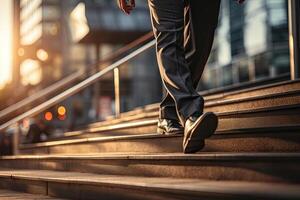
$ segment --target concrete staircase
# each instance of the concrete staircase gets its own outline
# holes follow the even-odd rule
[[[91,124],[78,131],[65,133],[63,137],[41,143],[20,145],[20,155],[4,157],[0,158],[0,187],[11,190],[15,190],[61,198],[78,199],[227,199],[300,199],[300,81],[289,81],[284,83],[276,84],[220,94],[213,94],[206,96],[205,110],[217,112],[220,120],[219,126],[215,135],[206,141],[206,147],[202,152],[195,154],[182,154],[182,136],[164,136],[156,133],[156,129],[158,105],[151,105],[125,113],[119,118],[112,118],[102,122]]]

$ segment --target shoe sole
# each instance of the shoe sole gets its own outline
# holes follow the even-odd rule
[[[210,112],[204,114],[199,118],[198,118],[191,129],[194,129],[187,140],[186,144],[184,146],[184,153],[194,153],[200,151],[205,145],[205,139],[213,135],[217,128],[218,124],[218,118],[214,113]]]

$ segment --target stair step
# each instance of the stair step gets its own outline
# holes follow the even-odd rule
[[[238,110],[234,112],[225,112],[217,113],[219,119],[218,132],[233,132],[245,129],[258,128],[275,127],[279,125],[284,126],[296,126],[300,124],[300,119],[299,115],[300,111],[300,104],[298,105],[292,105],[280,107],[269,108],[259,109],[257,110],[253,109],[242,111]],[[53,140],[59,140],[75,138],[86,138],[90,137],[113,136],[143,134],[153,133],[156,132],[157,126],[157,118],[158,116],[156,112],[156,116],[152,119],[147,119],[134,122],[127,122],[116,124],[94,127],[87,128],[79,131],[71,132],[66,132],[63,137],[57,138]]]
[[[296,182],[300,183],[300,153],[203,153],[188,155],[177,153],[167,153],[165,154],[105,154],[83,155],[38,155],[14,156],[2,157],[0,160],[0,168],[15,169],[55,170],[60,171],[86,172],[98,174],[120,175],[133,176],[191,178],[217,180],[228,180],[256,182]]]
[[[259,96],[272,94],[276,93],[280,93],[288,91],[294,91],[299,90],[300,86],[300,82],[299,80],[293,81],[295,80],[288,80],[290,81],[286,81],[270,84],[264,85],[238,90],[227,92],[219,92],[215,94],[210,94],[206,92],[200,92],[200,94],[204,96],[205,101],[210,101],[219,99],[219,100],[243,98],[246,97],[255,97]]]
[[[228,101],[234,101],[245,100],[249,98],[253,99],[258,98],[264,96],[276,95],[288,92],[295,92],[299,91],[300,87],[300,81],[296,80],[288,81],[249,88],[241,90],[229,92],[226,92],[209,95],[202,93],[204,97],[206,103],[212,104],[213,102]],[[123,113],[118,117],[116,119],[113,115],[105,121],[93,123],[87,126],[86,128],[103,126],[106,125],[110,125],[119,123],[124,122],[134,121],[153,117],[153,113],[157,117],[157,112],[159,107],[159,103],[155,103],[134,109],[134,110]]]
[[[247,119],[257,116],[259,117],[261,122],[263,122],[271,117],[274,117],[267,123],[274,123],[274,120],[282,119],[283,123],[299,123],[300,119],[299,117],[300,107],[300,81],[290,83],[291,88],[289,89],[289,84],[283,85],[282,88],[274,88],[270,87],[265,91],[266,88],[262,90],[262,93],[255,95],[255,92],[247,95],[239,96],[240,94],[235,94],[234,98],[229,98],[230,94],[224,95],[227,97],[210,100],[205,103],[205,112],[214,112],[224,119],[234,119],[247,117]],[[158,117],[158,104],[149,105],[149,108],[143,108],[131,111],[122,115],[124,117],[91,124],[85,127],[80,131],[67,133],[67,135],[77,134],[81,132],[102,132],[106,129],[112,132],[111,126],[118,127],[120,123],[131,124],[140,123],[147,118],[149,121],[154,120]],[[130,129],[118,128],[114,128],[119,132],[124,134],[128,134]],[[236,120],[237,124],[242,124],[237,121]]]
[[[135,114],[131,114],[131,111],[123,113],[121,113],[119,117],[115,118],[109,118],[104,121],[97,122],[89,124],[81,128],[82,129],[86,129],[96,127],[106,126],[115,125],[122,123],[129,122],[138,122],[138,121],[150,118],[156,118],[158,114],[158,105],[154,104],[152,105],[156,107],[156,109],[152,111],[144,110],[146,109],[141,109],[139,113]]]
[[[216,94],[208,94],[201,92],[200,93],[204,98],[206,102],[225,100],[230,100],[253,97],[257,97],[265,95],[278,94],[289,91],[296,91],[300,89],[300,80],[291,80],[282,82],[249,88],[235,91],[227,92],[220,92]],[[146,113],[156,112],[158,111],[159,103],[156,103],[144,106],[135,108],[134,110],[123,113],[118,117],[116,119],[113,115],[106,120],[108,121],[99,122],[91,124],[92,125],[106,124],[108,122],[114,122],[115,119],[117,124],[123,121],[128,121],[132,119],[135,120],[140,118],[136,116],[142,115],[141,116],[142,119],[146,116],[142,116]]]
[[[105,199],[190,199],[188,200],[201,198],[208,199],[282,199],[300,199],[300,185],[284,184],[273,183],[273,184],[254,182],[253,183],[237,181],[211,181],[196,179],[182,179],[176,178],[154,177],[117,176],[113,175],[103,175],[86,173],[68,172],[59,172],[39,170],[26,170],[10,171],[0,170],[0,187],[11,188],[26,191],[30,188],[31,192],[42,193],[46,190],[50,196],[75,199],[98,199],[105,196]]]
[[[43,195],[31,194],[19,192],[8,190],[6,190],[0,189],[0,199],[3,200],[37,200],[64,200],[60,198],[51,197]]]
[[[33,144],[24,144],[19,146],[20,154],[60,154],[105,153],[123,153],[127,152],[146,153],[182,153],[182,136],[167,136],[155,133],[151,134],[116,136],[84,138],[57,141],[44,142]],[[299,126],[277,126],[271,127],[247,129],[241,129],[231,132],[220,132],[214,135],[210,138],[206,140],[206,145],[203,151],[210,152],[300,152],[300,143]]]
[[[130,135],[137,134],[152,133],[156,131],[156,129],[157,119],[152,119],[148,120],[143,120],[132,122],[124,122],[124,123],[108,125],[96,127],[91,127],[86,129],[64,133],[64,137],[62,138],[56,138],[60,140],[62,139],[79,138],[84,138],[92,136],[115,136]]]

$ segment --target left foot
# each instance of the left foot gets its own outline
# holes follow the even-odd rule
[[[157,132],[162,134],[169,135],[179,135],[184,133],[184,129],[181,124],[177,120],[165,119],[158,119],[158,123]]]
[[[188,118],[185,124],[184,132],[183,145],[183,152],[186,153],[194,153],[204,148],[205,142],[204,140],[214,134],[218,124],[218,120],[217,116],[213,113],[212,112],[208,112],[201,115],[200,117],[192,116]]]

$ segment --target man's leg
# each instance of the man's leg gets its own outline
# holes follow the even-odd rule
[[[217,24],[219,12],[220,4],[220,0],[212,0],[208,2],[205,2],[197,0],[190,0],[185,2],[184,13],[184,47],[186,60],[189,67],[191,71],[191,77],[192,75],[194,89],[196,89],[199,82],[207,61],[212,47],[214,36],[214,32]],[[166,119],[179,120],[176,112],[176,106],[174,101],[170,94],[167,91],[163,100],[160,105],[159,117],[162,119]]]
[[[184,46],[185,50],[186,60],[191,71],[193,81],[193,85],[196,90],[196,86],[197,87],[206,64],[212,47],[214,37],[214,33],[217,25],[220,7],[220,0],[211,0],[207,1],[195,0],[188,0],[189,2],[185,8],[185,23],[186,25],[184,33]]]
[[[160,102],[159,113],[159,119],[168,119],[173,120],[180,121],[177,114],[176,109],[176,105],[174,100],[168,91],[166,90],[164,94],[164,97],[161,103]]]
[[[157,132],[162,134],[169,135],[178,135],[178,134],[182,135],[184,132],[184,128],[182,124],[181,124],[177,114],[175,101],[173,99],[169,92],[164,88],[164,98],[160,104],[159,111],[159,117],[157,127]]]
[[[157,56],[160,72],[164,85],[168,92],[175,102],[177,113],[183,125],[187,118],[199,112],[203,106],[203,99],[195,90],[193,86],[193,81],[191,75],[191,73],[185,58],[185,53],[183,45],[184,21],[184,13],[185,1],[163,0],[149,0],[149,4],[154,33],[157,43]]]
[[[207,61],[211,49],[214,36],[214,31],[217,23],[219,12],[220,0],[201,1],[197,0],[187,0],[187,5],[185,8],[185,18],[184,45],[186,61],[190,69],[192,76],[193,87],[196,88],[200,79]],[[183,149],[184,153],[193,153],[202,149],[205,144],[204,140],[212,135],[216,130],[218,122],[217,116],[213,113],[207,112],[198,117],[193,116],[186,121],[185,126],[183,144]],[[203,112],[202,108],[201,112]]]

